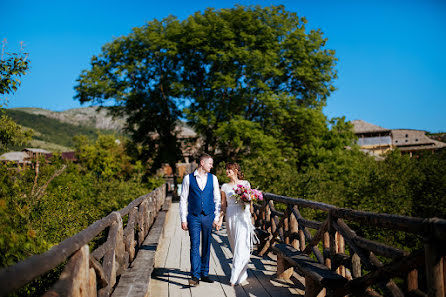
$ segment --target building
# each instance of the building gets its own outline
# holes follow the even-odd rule
[[[26,148],[19,152],[9,152],[5,153],[0,156],[0,161],[6,163],[13,163],[22,168],[28,165],[32,165],[32,160],[38,159],[39,157],[44,156],[46,161],[50,163],[50,159],[53,157],[53,153],[43,149],[33,148]],[[62,159],[74,162],[78,161],[77,160],[74,150],[69,152],[63,152],[59,155]]]
[[[32,163],[29,154],[25,152],[9,152],[2,154],[0,157],[0,161],[6,163],[12,163],[17,165],[17,167],[25,167],[30,164]]]
[[[401,129],[392,129],[392,144],[394,147],[398,147],[399,150],[405,153],[412,155],[422,151],[428,151],[433,152],[437,151],[446,147],[446,143],[442,142],[432,139],[425,135],[426,132],[421,130]]]
[[[26,148],[21,151],[28,154],[30,159],[37,159],[42,156],[44,156],[46,160],[50,158],[52,155],[52,153],[46,150],[37,148]]]
[[[358,138],[358,144],[363,151],[375,155],[381,155],[390,150],[397,148],[403,153],[407,153],[411,156],[415,153],[426,151],[436,152],[435,151],[446,148],[446,143],[441,142],[430,138],[426,136],[426,132],[421,130],[407,129],[388,129],[365,122],[361,120],[351,121],[354,127],[354,131]]]
[[[392,149],[392,135],[390,129],[386,129],[376,125],[371,124],[361,120],[351,121],[354,127],[354,131],[358,138],[358,144],[362,150],[372,153],[374,155],[381,155]]]

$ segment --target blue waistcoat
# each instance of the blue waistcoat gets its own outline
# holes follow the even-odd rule
[[[214,191],[213,178],[212,174],[208,173],[207,178],[207,182],[203,190],[200,189],[193,173],[189,174],[189,185],[188,208],[188,213],[192,214],[197,216],[203,211],[206,216],[214,212],[215,208],[214,198],[213,191]]]

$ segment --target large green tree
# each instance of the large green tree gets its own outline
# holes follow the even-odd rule
[[[21,84],[20,77],[26,74],[29,66],[28,54],[23,52],[13,53],[5,52],[6,40],[3,40],[2,45],[2,50],[0,60],[0,94],[3,95],[14,93]],[[26,143],[30,140],[32,133],[30,130],[26,130],[22,127],[13,121],[10,117],[6,115],[3,109],[7,102],[7,98],[3,97],[0,97],[0,151],[2,151],[10,145],[18,145]]]
[[[180,95],[180,90],[176,84],[178,77],[179,62],[176,56],[175,44],[169,40],[169,36],[179,33],[179,22],[173,18],[168,18],[160,22],[155,20],[140,28],[135,28],[131,34],[117,39],[103,46],[101,55],[92,57],[90,70],[82,72],[78,80],[78,84],[75,88],[77,92],[76,98],[82,103],[89,102],[102,104],[111,99],[116,103],[110,110],[112,114],[125,116],[127,120],[126,128],[135,142],[142,143],[144,148],[142,157],[152,160],[156,168],[163,162],[169,162],[174,170],[180,153],[175,128],[181,112],[178,107],[178,99]]]
[[[324,106],[328,96],[334,89],[331,82],[336,76],[334,51],[324,49],[326,41],[320,31],[307,31],[305,27],[306,19],[298,17],[296,13],[289,12],[282,6],[276,6],[263,8],[259,6],[249,7],[238,6],[232,9],[213,10],[209,9],[202,13],[196,13],[182,23],[186,29],[182,37],[180,54],[185,64],[183,75],[183,85],[188,98],[194,98],[185,113],[193,126],[204,136],[206,149],[213,153],[218,149],[216,145],[218,136],[215,132],[221,125],[237,114],[247,120],[260,123],[263,128],[271,123],[271,105],[284,100],[291,100],[294,104],[305,107],[318,108]]]
[[[136,142],[143,143],[149,152],[154,152],[153,158],[173,164],[178,157],[177,135],[174,128],[178,120],[186,118],[204,140],[203,150],[214,154],[218,152],[226,157],[232,154],[233,148],[224,145],[217,132],[228,131],[228,127],[237,122],[242,123],[245,127],[258,127],[260,135],[277,133],[280,120],[275,118],[287,105],[320,110],[325,105],[327,97],[334,89],[332,83],[336,76],[334,51],[325,49],[325,40],[320,30],[308,30],[304,27],[307,20],[285,10],[284,6],[260,7],[238,7],[218,10],[210,9],[196,13],[181,21],[172,16],[161,21],[155,20],[133,30],[129,35],[118,38],[104,46],[100,55],[92,58],[91,69],[83,72],[80,76],[76,87],[77,97],[81,102],[90,102],[102,104],[110,100],[116,103],[112,111],[127,116],[127,127]],[[271,144],[271,139],[265,139],[267,143]]]

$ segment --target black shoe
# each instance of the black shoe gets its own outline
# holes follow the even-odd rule
[[[188,280],[190,281],[188,281],[190,286],[195,286],[199,285],[199,279],[195,277],[190,277],[192,278]]]
[[[208,277],[210,276],[203,276],[202,278],[201,276],[201,281],[208,283],[212,283],[214,282],[213,280]]]

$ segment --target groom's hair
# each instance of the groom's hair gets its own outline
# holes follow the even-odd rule
[[[200,156],[199,160],[199,164],[201,164],[201,161],[205,160],[210,158],[211,159],[213,158],[208,154],[204,153]]]

